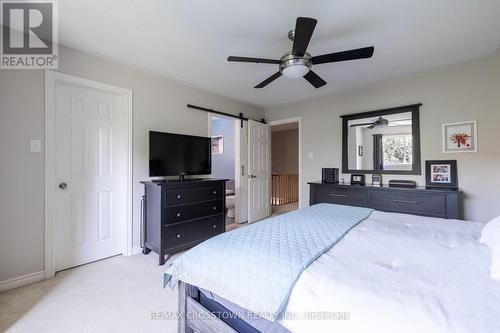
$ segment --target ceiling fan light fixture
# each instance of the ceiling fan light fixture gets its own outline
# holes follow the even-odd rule
[[[287,78],[294,79],[303,77],[304,75],[308,73],[310,69],[306,65],[300,64],[296,64],[298,65],[292,65],[287,67],[282,70],[282,74]]]
[[[308,73],[312,67],[311,56],[307,53],[302,57],[295,56],[290,53],[286,53],[281,59],[281,63],[279,67],[281,74],[287,78],[293,79],[302,77]]]

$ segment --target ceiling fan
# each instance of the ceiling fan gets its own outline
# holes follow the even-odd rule
[[[257,85],[253,88],[262,88],[278,78],[282,75],[288,78],[296,78],[303,77],[316,88],[324,86],[327,82],[311,70],[312,66],[320,64],[344,61],[369,58],[373,55],[374,50],[374,46],[316,56],[312,56],[306,51],[314,30],[317,23],[316,19],[304,17],[297,17],[295,29],[288,32],[288,38],[293,42],[292,51],[285,54],[278,60],[273,59],[230,56],[226,59],[230,62],[241,62],[256,63],[275,64],[279,65],[279,71]]]

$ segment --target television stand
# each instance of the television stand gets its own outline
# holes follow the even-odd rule
[[[141,182],[145,188],[145,194],[143,198],[142,237],[143,253],[148,254],[151,250],[159,254],[159,264],[164,265],[167,256],[194,246],[212,237],[225,232],[225,179],[188,179],[184,181],[147,181]]]

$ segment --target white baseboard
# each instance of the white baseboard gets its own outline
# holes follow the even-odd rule
[[[136,255],[142,253],[142,248],[140,246],[136,246],[132,248],[132,255]]]
[[[0,292],[1,292],[13,289],[27,285],[44,280],[45,276],[44,270],[39,272],[37,272],[28,274],[3,281],[0,282]]]

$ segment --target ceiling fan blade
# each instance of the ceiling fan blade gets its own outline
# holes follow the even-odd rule
[[[390,123],[398,123],[402,122],[404,123],[412,120],[410,119],[400,119],[398,120],[390,120]]]
[[[304,56],[316,25],[318,20],[312,18],[302,17],[297,17],[296,24],[294,34],[294,40],[292,50],[292,54],[296,56]]]
[[[327,84],[327,82],[325,81],[315,73],[311,70],[304,76],[303,77],[316,88],[319,88]]]
[[[333,53],[317,56],[312,57],[312,64],[319,64],[336,62],[352,60],[368,58],[372,57],[374,50],[374,46],[368,47],[339,52]]]
[[[270,83],[275,80],[282,75],[281,74],[279,71],[271,76],[254,87],[255,88],[262,88],[266,86]]]
[[[279,64],[282,62],[279,60],[261,58],[243,57],[235,56],[229,56],[226,61],[233,62],[239,62],[254,63]]]
[[[366,126],[371,125],[375,125],[372,123],[363,123],[359,124],[353,124],[349,126],[351,127]]]

